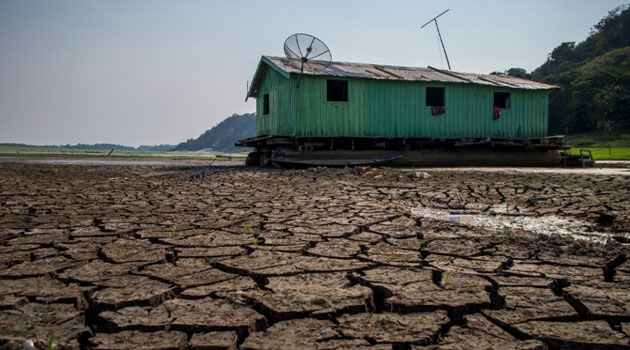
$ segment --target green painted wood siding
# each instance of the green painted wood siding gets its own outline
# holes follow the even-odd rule
[[[257,135],[294,135],[295,131],[296,103],[295,105],[296,94],[300,91],[290,84],[291,81],[272,69],[268,69],[260,86],[256,100],[257,130]],[[263,115],[263,96],[269,92],[269,114]]]
[[[487,137],[510,138],[539,138],[547,135],[548,115],[548,90],[536,90],[496,88],[470,84],[454,84],[356,79],[340,79],[348,81],[348,102],[327,102],[326,79],[335,79],[330,77],[303,76],[297,89],[297,76],[293,75],[288,79],[272,69],[268,69],[257,94],[257,134],[280,136],[363,136],[386,137],[466,138]],[[445,114],[432,116],[431,107],[426,106],[426,87],[445,87]],[[494,92],[510,92],[510,108],[502,109],[502,116],[496,121],[493,117]],[[264,93],[270,93],[270,115],[262,115]]]

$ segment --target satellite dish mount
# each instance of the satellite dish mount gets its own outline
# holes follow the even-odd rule
[[[450,10],[451,9],[448,9],[433,18],[422,26],[421,25],[421,29],[423,28],[432,22],[434,22],[436,26],[437,31],[441,44],[443,50],[445,55],[449,71],[451,68],[447,53],[442,39],[437,20],[437,18],[441,16]]]
[[[292,63],[299,64],[300,70],[297,86],[299,88],[300,81],[305,69],[311,73],[321,72],[330,66],[332,59],[331,53],[327,46],[319,39],[311,35],[303,33],[297,33],[288,37],[284,43],[284,51],[286,56]]]

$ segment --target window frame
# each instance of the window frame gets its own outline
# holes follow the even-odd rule
[[[511,107],[511,93],[509,92],[499,91],[495,91],[493,94],[493,108],[496,107],[502,109],[510,109]],[[497,98],[498,98],[502,99],[504,103],[503,102],[504,107],[497,105]]]
[[[427,86],[425,89],[425,106],[428,107],[445,107],[446,98],[445,97],[445,87],[433,86]],[[441,100],[442,104],[440,105],[433,104],[429,104],[429,96],[430,96],[429,92],[430,88],[432,90],[440,90],[441,92]],[[435,97],[432,93],[432,100],[437,97]]]
[[[268,115],[271,113],[270,102],[270,93],[267,93],[263,95],[263,115]]]
[[[326,102],[339,103],[349,103],[349,81],[341,79],[326,79]],[[340,84],[345,86],[341,88],[342,94],[340,99],[331,99],[331,84]]]

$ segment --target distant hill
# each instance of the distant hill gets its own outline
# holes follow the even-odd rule
[[[567,128],[570,134],[593,133],[591,132],[611,134],[613,131],[630,130],[630,6],[626,4],[612,10],[596,24],[592,28],[589,37],[580,43],[564,42],[552,50],[545,62],[530,74],[521,68],[513,68],[505,72],[509,75],[520,76],[560,87],[550,93],[549,104],[549,134],[564,134]]]
[[[137,150],[134,147],[115,144],[104,143],[90,144],[86,144],[78,143],[80,144],[72,145],[68,144],[66,145],[62,145],[59,147],[70,149],[96,150],[112,150],[133,151]]]
[[[566,127],[571,134],[597,131],[608,132],[630,128],[630,10],[628,5],[623,5],[613,10],[592,28],[590,37],[577,45],[573,42],[564,42],[552,51],[547,61],[531,74],[534,79],[559,86],[561,89],[553,91],[550,97],[550,128],[557,133],[563,133]]]
[[[173,150],[176,151],[195,151],[205,149],[209,149],[220,152],[233,152],[242,149],[233,145],[238,140],[256,136],[256,122],[255,113],[251,113],[241,115],[234,114],[221,122],[217,125],[206,131],[196,139],[190,139],[177,145]]]
[[[148,145],[142,145],[137,147],[136,149],[137,151],[146,152],[166,152],[172,150],[175,146],[176,145],[161,144],[159,145],[152,146]]]
[[[68,145],[32,145],[20,143],[0,143],[0,146],[9,147],[19,147],[34,148],[38,147],[53,148],[72,149],[81,150],[101,150],[130,151],[153,152],[165,152],[174,148],[176,146],[164,144],[154,146],[142,145],[136,148],[117,144],[102,143],[92,144],[84,144],[80,143],[75,145],[66,144]]]
[[[84,150],[107,150],[130,151],[134,151],[137,150],[133,147],[115,144],[104,143],[90,144],[84,144],[80,143],[75,145],[66,144],[68,145],[35,145],[20,143],[0,143],[0,146],[11,147],[17,147],[36,148],[40,147],[51,148],[56,148]]]

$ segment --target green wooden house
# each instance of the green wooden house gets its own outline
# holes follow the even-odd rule
[[[512,143],[525,146],[540,145],[559,145],[556,140],[547,138],[548,112],[548,93],[554,86],[504,75],[492,75],[452,72],[431,67],[424,68],[389,66],[372,64],[332,62],[324,71],[310,65],[300,72],[300,61],[284,58],[264,56],[260,60],[246,98],[256,98],[257,137],[241,141],[237,145],[254,146],[261,152],[272,152],[281,147],[295,151],[308,151],[345,149],[354,150],[410,150],[442,145]]]

